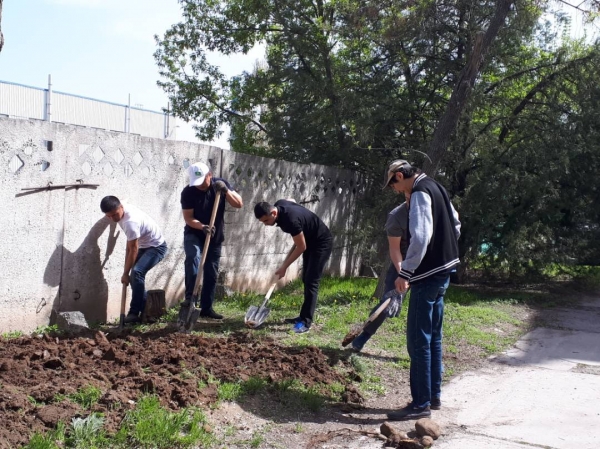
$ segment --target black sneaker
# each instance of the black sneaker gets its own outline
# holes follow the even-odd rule
[[[138,314],[132,313],[128,313],[126,317],[124,319],[124,323],[129,324],[141,322],[141,319]]]
[[[284,319],[284,323],[289,324],[295,324],[303,320],[299,317],[300,316],[293,318],[288,318]]]
[[[423,418],[430,417],[431,415],[430,407],[428,406],[421,408],[416,408],[409,404],[409,405],[395,412],[388,413],[387,415],[389,420],[394,421],[410,420]]]
[[[433,398],[431,399],[430,408],[433,410],[440,410],[441,408],[441,399],[439,398]]]
[[[200,317],[206,318],[219,320],[223,319],[223,315],[216,313],[212,308],[206,311],[202,310],[200,313]]]

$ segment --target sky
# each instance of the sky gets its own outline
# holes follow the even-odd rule
[[[4,0],[1,25],[6,42],[0,56],[0,80],[41,88],[48,88],[48,75],[52,76],[53,90],[126,105],[131,94],[131,105],[157,111],[167,106],[167,96],[156,83],[160,78],[153,54],[156,48],[154,34],[162,35],[171,25],[181,21],[180,9],[177,0]],[[255,61],[261,57],[260,49],[255,49],[248,55],[236,55],[232,57],[213,55],[211,62],[218,64],[226,75],[231,76],[253,68]],[[181,122],[177,134],[177,140],[196,141],[191,127]],[[211,143],[222,148],[229,148],[227,134]]]
[[[167,106],[167,95],[155,84],[160,77],[153,55],[156,48],[154,34],[161,35],[181,18],[178,0],[5,0],[3,4],[2,27],[6,42],[0,56],[0,80],[41,88],[48,88],[48,74],[52,75],[53,90],[126,105],[131,94],[131,105],[157,111]],[[252,69],[257,59],[261,59],[263,50],[256,48],[247,55],[223,56],[214,54],[210,62],[219,65],[226,75],[232,76]],[[576,14],[574,8],[567,8],[573,16],[571,32],[572,36],[581,36],[584,28],[581,16]],[[192,128],[181,121],[176,136],[178,140],[196,141]],[[211,143],[222,148],[229,148],[227,129],[225,135]]]

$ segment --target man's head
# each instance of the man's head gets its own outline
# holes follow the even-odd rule
[[[408,161],[399,159],[391,162],[386,171],[384,177],[384,182],[383,189],[389,187],[397,193],[403,192],[410,193],[412,182],[411,184],[412,178],[420,171],[415,167],[411,166]]]
[[[267,202],[260,202],[255,205],[254,210],[255,217],[266,226],[273,226],[275,223],[277,218],[278,212],[277,208],[273,206]]]
[[[210,185],[210,181],[212,177],[212,173],[206,163],[200,162],[196,162],[188,167],[189,186],[194,186],[202,190],[206,190]]]
[[[122,205],[120,201],[117,197],[113,196],[105,196],[101,201],[100,207],[105,216],[115,222],[119,222],[123,218],[124,214],[124,210]]]

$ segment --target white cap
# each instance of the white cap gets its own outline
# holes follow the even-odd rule
[[[204,181],[207,173],[211,172],[208,167],[205,163],[201,162],[196,162],[188,167],[189,182],[189,186],[196,186],[201,185]]]

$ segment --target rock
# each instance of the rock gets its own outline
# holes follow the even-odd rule
[[[442,432],[440,426],[434,421],[429,418],[423,418],[416,421],[415,426],[416,431],[419,436],[431,436],[434,440],[438,439]]]
[[[411,439],[410,438],[406,439],[401,439],[397,446],[398,449],[422,449],[423,447],[419,441],[415,439]]]
[[[103,352],[101,350],[97,349],[96,349],[94,350],[93,350],[92,354],[94,355],[92,356],[98,357],[98,358],[103,356]]]
[[[380,433],[387,437],[389,445],[397,446],[400,442],[400,441],[407,438],[407,434],[404,432],[394,427],[388,422],[384,422],[380,427]]]
[[[111,361],[115,360],[116,356],[114,351],[111,346],[107,351],[106,351],[102,357],[102,359],[107,361]]]
[[[431,447],[434,443],[434,441],[432,437],[428,436],[423,436],[421,439],[421,444],[425,447]]]
[[[97,331],[95,335],[95,340],[98,345],[110,345],[110,343],[107,338],[105,334],[101,331]]]
[[[81,312],[77,311],[72,311],[70,312],[61,312],[57,314],[56,319],[56,323],[59,330],[68,332],[77,333],[89,329],[88,324],[84,316]]]

